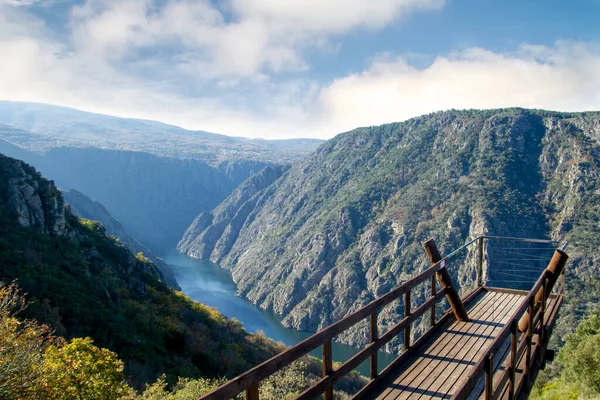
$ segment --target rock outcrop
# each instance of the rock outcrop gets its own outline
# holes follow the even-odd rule
[[[42,233],[57,236],[64,236],[66,232],[66,222],[64,201],[54,182],[40,179],[36,171],[26,164],[21,162],[9,163],[4,155],[0,154],[3,164],[7,164],[7,190],[8,204],[16,214],[18,224],[24,228],[33,228]]]

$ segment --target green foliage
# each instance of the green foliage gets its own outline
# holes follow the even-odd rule
[[[42,373],[44,361],[43,357],[44,351],[57,341],[49,333],[49,329],[45,326],[38,324],[34,321],[20,321],[15,316],[25,308],[25,300],[20,294],[15,283],[5,287],[0,281],[0,399],[23,399],[32,398],[38,395],[44,378]]]
[[[67,343],[63,340],[50,334],[48,327],[33,320],[24,320],[16,318],[16,314],[24,310],[26,302],[14,283],[8,286],[0,285],[0,399],[61,400],[107,400],[118,399],[125,395],[133,395],[132,390],[124,383],[123,364],[112,351],[94,346],[91,338],[74,339]]]
[[[581,321],[574,334],[568,335],[564,346],[559,353],[556,362],[560,372],[559,376],[547,382],[537,385],[537,389],[533,394],[533,399],[562,399],[595,398],[600,397],[600,313],[594,312],[587,318]]]
[[[314,360],[305,357],[270,376],[259,385],[259,397],[264,400],[289,400],[297,398],[301,393],[319,380],[314,370]],[[226,381],[222,379],[195,379],[180,378],[176,384],[169,388],[163,376],[153,384],[148,386],[144,392],[139,396],[137,400],[196,400],[201,396],[213,390]],[[346,399],[351,397],[345,392],[340,390],[335,392],[335,399]],[[240,394],[234,400],[241,400],[245,398],[244,394]],[[361,379],[361,385],[365,384],[365,380]]]
[[[49,400],[75,399],[80,400],[108,400],[120,398],[132,390],[124,384],[123,364],[112,351],[94,346],[91,338],[74,338],[67,344],[60,346],[53,345],[47,348],[44,354],[44,361],[43,372],[46,397]]]

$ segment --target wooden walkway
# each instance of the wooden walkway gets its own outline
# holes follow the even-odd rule
[[[465,322],[452,318],[437,328],[428,340],[415,349],[415,355],[405,360],[395,373],[395,377],[392,382],[374,392],[372,398],[388,400],[413,399],[439,399],[450,398],[456,389],[462,384],[463,378],[474,365],[477,358],[495,339],[505,326],[527,292],[509,291],[491,288],[487,288],[471,300],[467,307],[471,321]],[[556,302],[556,298],[549,300],[546,313],[549,323]],[[509,353],[510,339],[504,347],[502,357],[496,357],[498,366]],[[483,391],[484,384],[480,384],[477,394],[472,394],[471,399],[479,396]]]
[[[479,236],[442,258],[432,239],[423,244],[432,266],[380,297],[299,343],[233,379],[203,396],[200,400],[218,400],[231,399],[244,391],[246,400],[260,400],[260,382],[319,347],[322,348],[322,377],[297,396],[297,400],[319,399],[334,400],[334,386],[366,360],[370,360],[370,380],[352,399],[357,400],[441,399],[450,398],[454,400],[477,399],[517,399],[526,398],[539,371],[552,353],[546,350],[563,298],[564,288],[564,267],[568,257],[564,250],[567,243],[553,240]],[[487,287],[483,281],[484,245],[485,241],[508,241],[563,246],[555,250],[550,261],[529,291]],[[450,258],[473,245],[477,246],[477,287],[463,298],[460,297],[447,268]],[[332,359],[332,340],[362,321],[368,322],[370,341],[363,349],[341,365],[335,366]],[[377,352],[401,334],[405,351],[381,372],[378,367]],[[397,300],[401,300],[405,316],[384,332],[380,332],[378,321],[380,310]],[[416,338],[411,331],[413,323],[430,319],[428,329]],[[427,293],[419,292],[419,302],[411,301],[411,293],[420,285],[427,285]],[[450,306],[439,320],[438,304],[444,298]],[[560,291],[553,289],[560,277]]]

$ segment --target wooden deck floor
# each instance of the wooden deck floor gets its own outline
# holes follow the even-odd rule
[[[374,398],[387,400],[406,399],[437,399],[450,398],[456,388],[480,355],[499,334],[526,294],[501,292],[490,289],[479,294],[467,307],[471,322],[459,322],[453,318],[438,328],[434,334],[423,344],[418,354],[404,362],[399,369],[393,382],[380,389]]]

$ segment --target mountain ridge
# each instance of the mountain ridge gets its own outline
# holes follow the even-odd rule
[[[296,162],[317,148],[324,141],[317,139],[289,139],[273,140],[246,138],[239,136],[229,136],[201,131],[190,130],[156,121],[116,117],[108,115],[86,112],[66,107],[37,103],[15,102],[0,100],[0,123],[20,130],[24,133],[16,144],[36,152],[41,153],[55,147],[96,147],[111,150],[123,150],[147,152],[155,155],[202,160],[213,166],[227,160],[249,160],[282,164]],[[9,137],[4,136],[0,129],[0,138],[11,141]]]
[[[208,258],[231,270],[240,294],[259,306],[279,314],[285,326],[313,331],[328,325],[387,291],[427,265],[420,243],[434,236],[443,253],[459,246],[468,238],[488,233],[504,236],[567,238],[573,242],[572,267],[579,277],[593,272],[593,258],[581,250],[587,246],[600,245],[594,235],[599,227],[583,228],[581,212],[591,212],[594,218],[598,217],[596,187],[600,187],[600,116],[598,112],[564,113],[516,109],[474,110],[438,112],[399,123],[353,130],[328,141],[304,161],[295,165],[257,195],[260,199],[242,224],[238,224],[235,242],[227,252],[204,254],[198,249],[214,247],[207,236],[198,235],[200,242],[193,248],[181,247],[188,255]],[[460,287],[474,282],[474,268],[464,266],[453,271]],[[357,329],[338,339],[347,344],[364,344],[367,336]],[[382,319],[387,325],[403,314],[399,306],[383,313]]]

